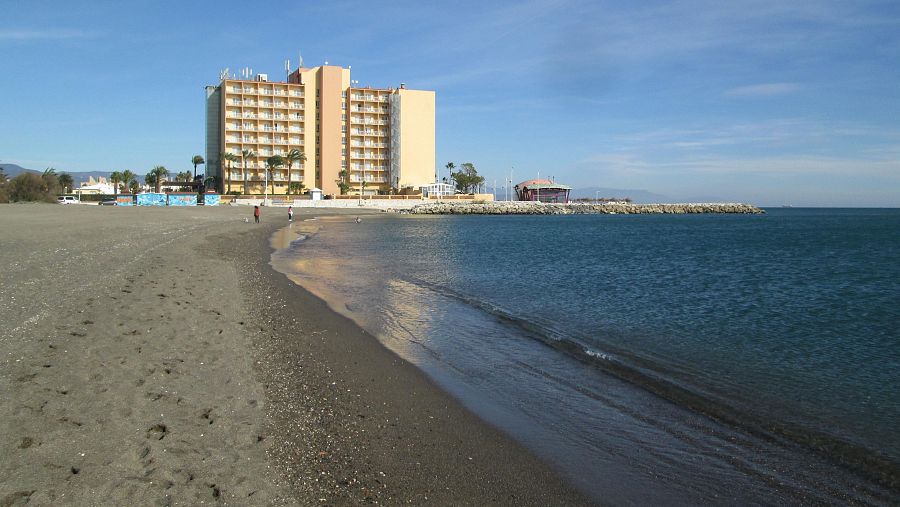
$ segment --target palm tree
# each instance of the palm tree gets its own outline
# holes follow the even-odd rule
[[[121,183],[123,188],[123,192],[127,192],[130,187],[130,185],[136,178],[135,174],[129,170],[126,170],[121,173]]]
[[[279,155],[275,155],[266,159],[266,166],[271,175],[272,194],[275,195],[274,189],[275,185],[274,170],[284,166],[284,159]]]
[[[232,163],[237,161],[239,157],[231,152],[223,152],[221,155],[221,160],[227,162],[227,173],[226,178],[228,189],[230,192]]]
[[[242,162],[243,166],[244,194],[248,194],[247,179],[247,158],[256,158],[256,153],[251,149],[242,150],[242,156],[241,154]]]
[[[197,167],[197,165],[201,165],[206,163],[203,157],[199,155],[195,155],[192,159],[192,163],[194,167],[194,171],[193,175],[194,179],[196,179]]]
[[[288,188],[290,192],[292,181],[292,167],[295,162],[299,162],[301,164],[306,161],[307,158],[304,153],[297,149],[291,149],[284,158],[285,163],[287,164],[288,170]]]
[[[136,178],[135,178],[130,181],[130,189],[132,194],[137,194],[139,189],[140,189],[140,186]]]
[[[452,162],[448,162],[445,167],[448,169],[449,173],[449,177],[447,181],[447,182],[452,184],[453,176],[453,169],[455,168],[455,164]]]
[[[339,173],[339,178],[338,183],[341,196],[342,195],[346,195],[348,191],[350,186],[347,182],[348,173],[346,169],[342,169]]]
[[[58,179],[59,185],[63,188],[63,192],[66,193],[73,191],[74,182],[73,178],[70,174],[63,172],[58,175]],[[0,178],[0,182],[2,182],[2,178]]]
[[[154,184],[156,193],[160,193],[160,187],[162,183],[163,179],[169,175],[169,171],[163,166],[156,166],[147,174],[152,178],[152,183],[148,182],[150,184]]]
[[[118,171],[111,172],[109,177],[110,181],[113,185],[114,191],[114,195],[116,198],[119,190],[119,184],[122,180],[122,173]]]
[[[175,177],[176,181],[183,182],[190,182],[192,181],[192,177],[191,172],[186,171],[182,171],[182,172],[177,173]]]

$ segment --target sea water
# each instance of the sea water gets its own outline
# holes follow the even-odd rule
[[[771,209],[763,216],[725,215],[443,216],[391,215],[365,216],[362,222],[338,217],[294,224],[276,236],[272,265],[371,332],[392,350],[418,366],[488,422],[501,428],[558,468],[573,483],[599,500],[620,503],[664,502],[671,504],[792,501],[896,503],[900,466],[900,209]]]

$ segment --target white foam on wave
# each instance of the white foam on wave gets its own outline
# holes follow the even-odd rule
[[[600,352],[585,348],[584,351],[586,354],[592,357],[604,360],[609,361],[613,360],[613,357],[608,354]]]

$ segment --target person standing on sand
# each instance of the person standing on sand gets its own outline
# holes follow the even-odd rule
[[[293,216],[293,210],[292,206],[289,206],[288,213],[288,217],[290,222],[292,222]]]
[[[254,206],[254,215],[255,223],[259,223],[260,219],[260,209],[258,205]]]

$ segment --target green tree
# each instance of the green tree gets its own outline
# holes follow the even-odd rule
[[[130,188],[132,183],[136,180],[136,175],[129,170],[124,170],[121,174],[121,183],[123,190],[123,192],[127,192]]]
[[[140,185],[135,177],[130,182],[130,189],[132,194],[137,194],[140,189]]]
[[[220,159],[226,162],[226,167],[227,171],[226,176],[226,180],[228,188],[228,191],[230,191],[231,179],[231,172],[233,167],[233,163],[237,161],[239,158],[238,156],[232,153],[228,152],[223,152]],[[221,191],[225,192],[224,187]]]
[[[338,185],[341,195],[345,195],[348,193],[350,186],[347,181],[348,173],[346,169],[342,169],[339,173]]]
[[[197,166],[205,164],[205,161],[203,157],[199,155],[195,155],[192,159],[192,163],[194,167],[193,178],[196,179],[197,170]]]
[[[31,172],[23,172],[8,182],[5,186],[7,187],[9,200],[13,202],[26,201],[49,202],[54,202],[58,183],[56,180],[55,172],[41,175]],[[52,189],[50,184],[52,181]]]
[[[119,191],[119,185],[122,180],[122,173],[118,171],[114,171],[110,173],[109,179],[113,186],[114,192],[114,196],[115,194],[116,198]]]
[[[296,194],[298,195],[302,193],[305,187],[304,183],[300,182],[290,182],[288,188],[289,193]]]
[[[191,182],[193,179],[191,172],[185,171],[184,171],[177,173],[175,176],[175,180],[181,182]]]
[[[484,177],[478,175],[476,168],[473,163],[465,163],[461,165],[460,170],[452,176],[458,190],[464,193],[470,193],[484,182]]]
[[[147,175],[145,178],[145,182],[149,185],[153,185],[156,193],[159,193],[162,184],[165,178],[169,175],[169,171],[163,166],[155,166]]]
[[[248,159],[256,157],[256,153],[252,150],[248,149],[243,150],[241,155],[243,168],[244,194],[248,194],[247,179],[247,163]]]
[[[274,196],[274,189],[275,185],[274,178],[274,173],[275,169],[279,168],[284,166],[284,159],[279,155],[274,155],[266,159],[266,170],[270,175],[269,179],[271,183],[272,187],[272,193]]]
[[[64,172],[58,175],[57,179],[63,193],[70,193],[74,191],[73,187],[74,183],[73,177],[69,174]]]
[[[212,188],[214,189],[218,189],[218,184],[219,178],[215,175],[208,175],[204,181],[204,186],[208,189]]]
[[[2,167],[0,167],[0,203],[5,203],[9,202],[8,185],[8,177],[5,173]]]
[[[288,188],[290,193],[292,186],[292,167],[294,163],[303,164],[307,158],[304,153],[297,149],[291,149],[284,158],[284,162],[285,162],[288,168]]]

